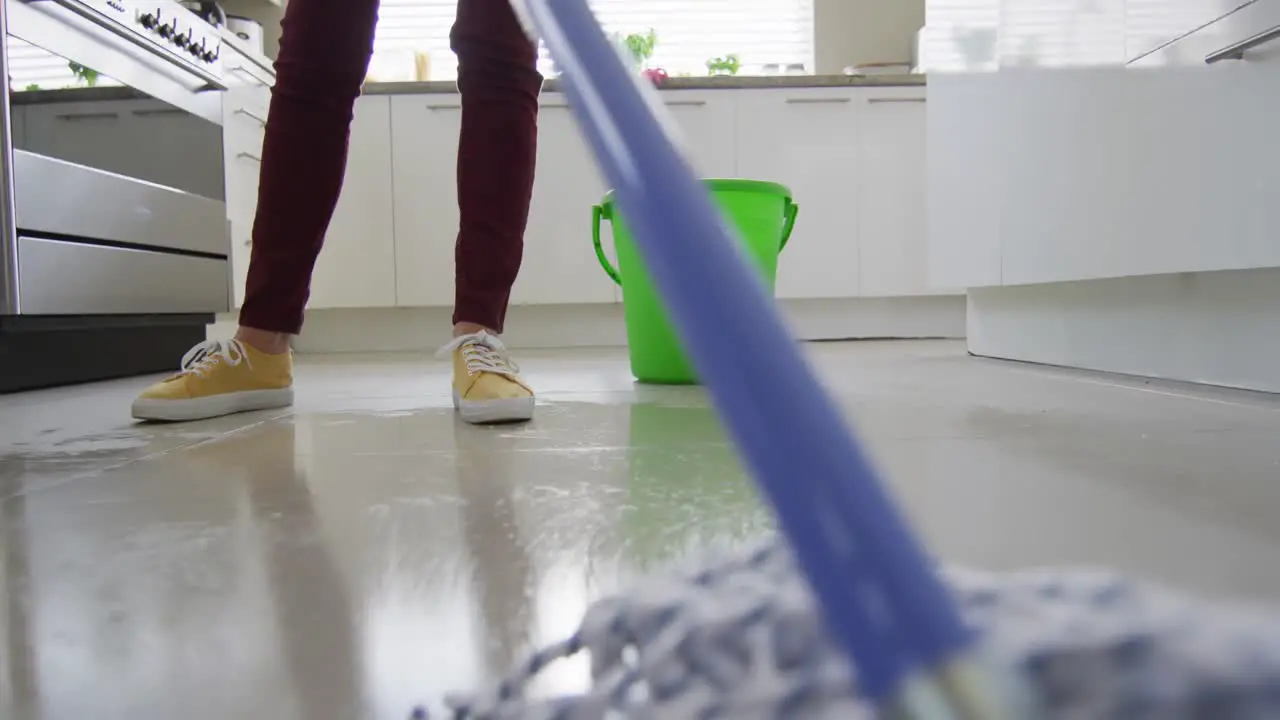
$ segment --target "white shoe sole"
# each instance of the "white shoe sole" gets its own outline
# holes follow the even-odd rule
[[[453,394],[453,403],[461,418],[466,422],[473,424],[491,424],[528,421],[533,417],[535,402],[534,397],[522,398],[510,398],[487,400],[463,400],[454,389]]]
[[[293,404],[294,398],[293,388],[246,391],[192,399],[174,400],[140,398],[132,404],[132,416],[136,419],[143,420],[176,422],[208,419],[237,413],[286,407]]]

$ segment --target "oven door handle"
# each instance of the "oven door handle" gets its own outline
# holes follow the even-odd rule
[[[218,76],[204,69],[176,58],[157,46],[147,42],[125,28],[104,18],[96,11],[74,0],[49,0],[119,38],[199,78],[208,84],[211,89],[224,91],[229,88]]]

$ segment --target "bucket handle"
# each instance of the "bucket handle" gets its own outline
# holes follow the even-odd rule
[[[609,218],[603,206],[597,205],[592,207],[593,241],[594,248],[599,262],[606,273],[616,284],[621,285],[621,277],[607,257],[602,247],[601,232],[601,220]],[[779,253],[786,247],[791,237],[798,214],[798,204],[788,199],[784,214],[784,225],[779,248]]]
[[[601,235],[601,219],[611,219],[602,205],[595,205],[592,209],[593,235],[593,244],[599,262],[606,273],[616,284],[621,285],[621,278],[618,272],[610,262],[602,248]]]
[[[785,219],[782,237],[779,248],[780,253],[787,245],[791,236],[798,214],[798,204],[788,199],[784,214]]]

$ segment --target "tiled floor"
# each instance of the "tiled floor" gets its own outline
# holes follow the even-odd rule
[[[1,587],[0,717],[20,719],[402,718],[409,706],[503,669],[521,647],[568,633],[590,599],[645,569],[715,544],[740,542],[769,528],[698,390],[635,387],[621,351],[532,353],[521,358],[542,399],[537,419],[525,427],[473,428],[456,423],[449,408],[445,364],[404,356],[303,358],[296,411],[242,416],[186,425],[137,426],[127,418],[128,403],[145,379],[0,398]],[[992,570],[1043,564],[1105,564],[1201,592],[1280,600],[1280,439],[1280,400],[1268,396],[1168,385],[973,359],[955,342],[810,345],[816,364],[867,438],[921,532],[945,560]],[[548,680],[553,690],[577,686],[584,668],[571,665]]]

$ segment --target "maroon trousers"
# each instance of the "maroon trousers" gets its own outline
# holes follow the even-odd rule
[[[253,232],[253,248],[239,324],[256,329],[295,334],[300,331],[312,272],[343,183],[353,109],[371,58],[379,0],[290,0],[286,6],[262,156],[259,196]],[[458,58],[462,113],[457,178],[461,222],[456,247],[454,322],[473,322],[501,333],[511,288],[519,269],[534,176],[538,96],[543,79],[536,69],[536,45],[525,36],[507,0],[458,0],[457,16],[450,43]]]

